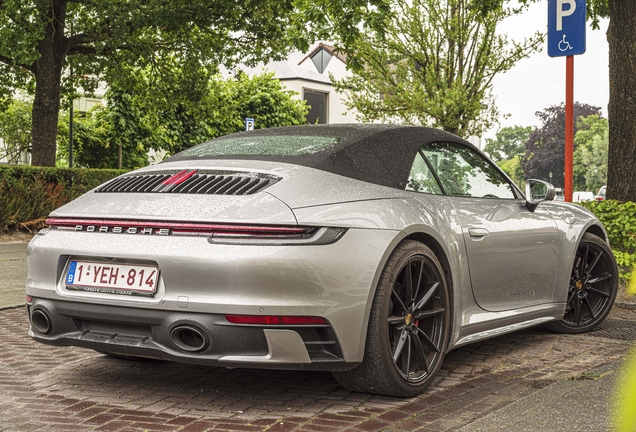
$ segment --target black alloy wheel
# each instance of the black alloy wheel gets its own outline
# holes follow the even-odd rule
[[[551,330],[561,333],[569,333],[573,334],[587,332],[598,326],[608,315],[614,303],[618,288],[618,268],[610,247],[600,237],[585,233],[578,247],[572,268],[564,317],[559,321],[547,324]]]
[[[441,352],[443,339],[444,317],[446,306],[442,301],[438,291],[442,289],[441,277],[432,261],[424,255],[414,255],[407,260],[399,271],[398,277],[392,289],[388,320],[389,344],[394,364],[400,374],[407,382],[416,383],[421,381],[430,375],[432,367],[436,362]]]
[[[333,373],[337,380],[344,386],[352,390],[402,397],[418,395],[430,384],[441,366],[450,336],[450,315],[448,290],[440,263],[431,249],[418,242],[409,240],[401,243],[389,258],[380,279],[372,307],[363,363],[352,371]]]

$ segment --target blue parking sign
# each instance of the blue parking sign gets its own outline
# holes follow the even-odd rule
[[[557,57],[583,54],[586,50],[586,0],[548,0],[548,55],[551,57]]]

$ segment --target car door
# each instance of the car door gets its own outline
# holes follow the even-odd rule
[[[461,226],[467,253],[469,270],[474,297],[479,306],[488,311],[503,311],[551,302],[557,273],[558,233],[556,224],[549,212],[540,206],[531,213],[525,206],[525,200],[493,164],[476,151],[460,143],[439,142],[425,145],[420,152],[432,170],[444,194],[448,195],[457,213]]]

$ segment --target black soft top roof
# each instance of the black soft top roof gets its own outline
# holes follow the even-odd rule
[[[440,141],[461,143],[475,149],[470,143],[450,133],[435,129],[422,127],[378,124],[337,124],[335,125],[312,125],[271,128],[237,133],[218,138],[200,145],[221,144],[226,139],[285,136],[312,137],[326,137],[335,138],[334,144],[312,153],[291,155],[246,154],[196,155],[190,149],[173,156],[165,161],[215,159],[262,160],[301,165],[392,188],[404,189],[417,151],[424,144]]]

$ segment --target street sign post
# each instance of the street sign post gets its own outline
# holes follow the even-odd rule
[[[566,66],[565,137],[564,198],[567,202],[572,202],[573,172],[573,155],[574,121],[573,109],[574,101],[573,91],[574,55],[583,54],[586,50],[586,0],[548,0],[548,55],[552,57],[566,57]]]
[[[254,120],[253,118],[245,118],[245,131],[250,131],[255,129]]]

